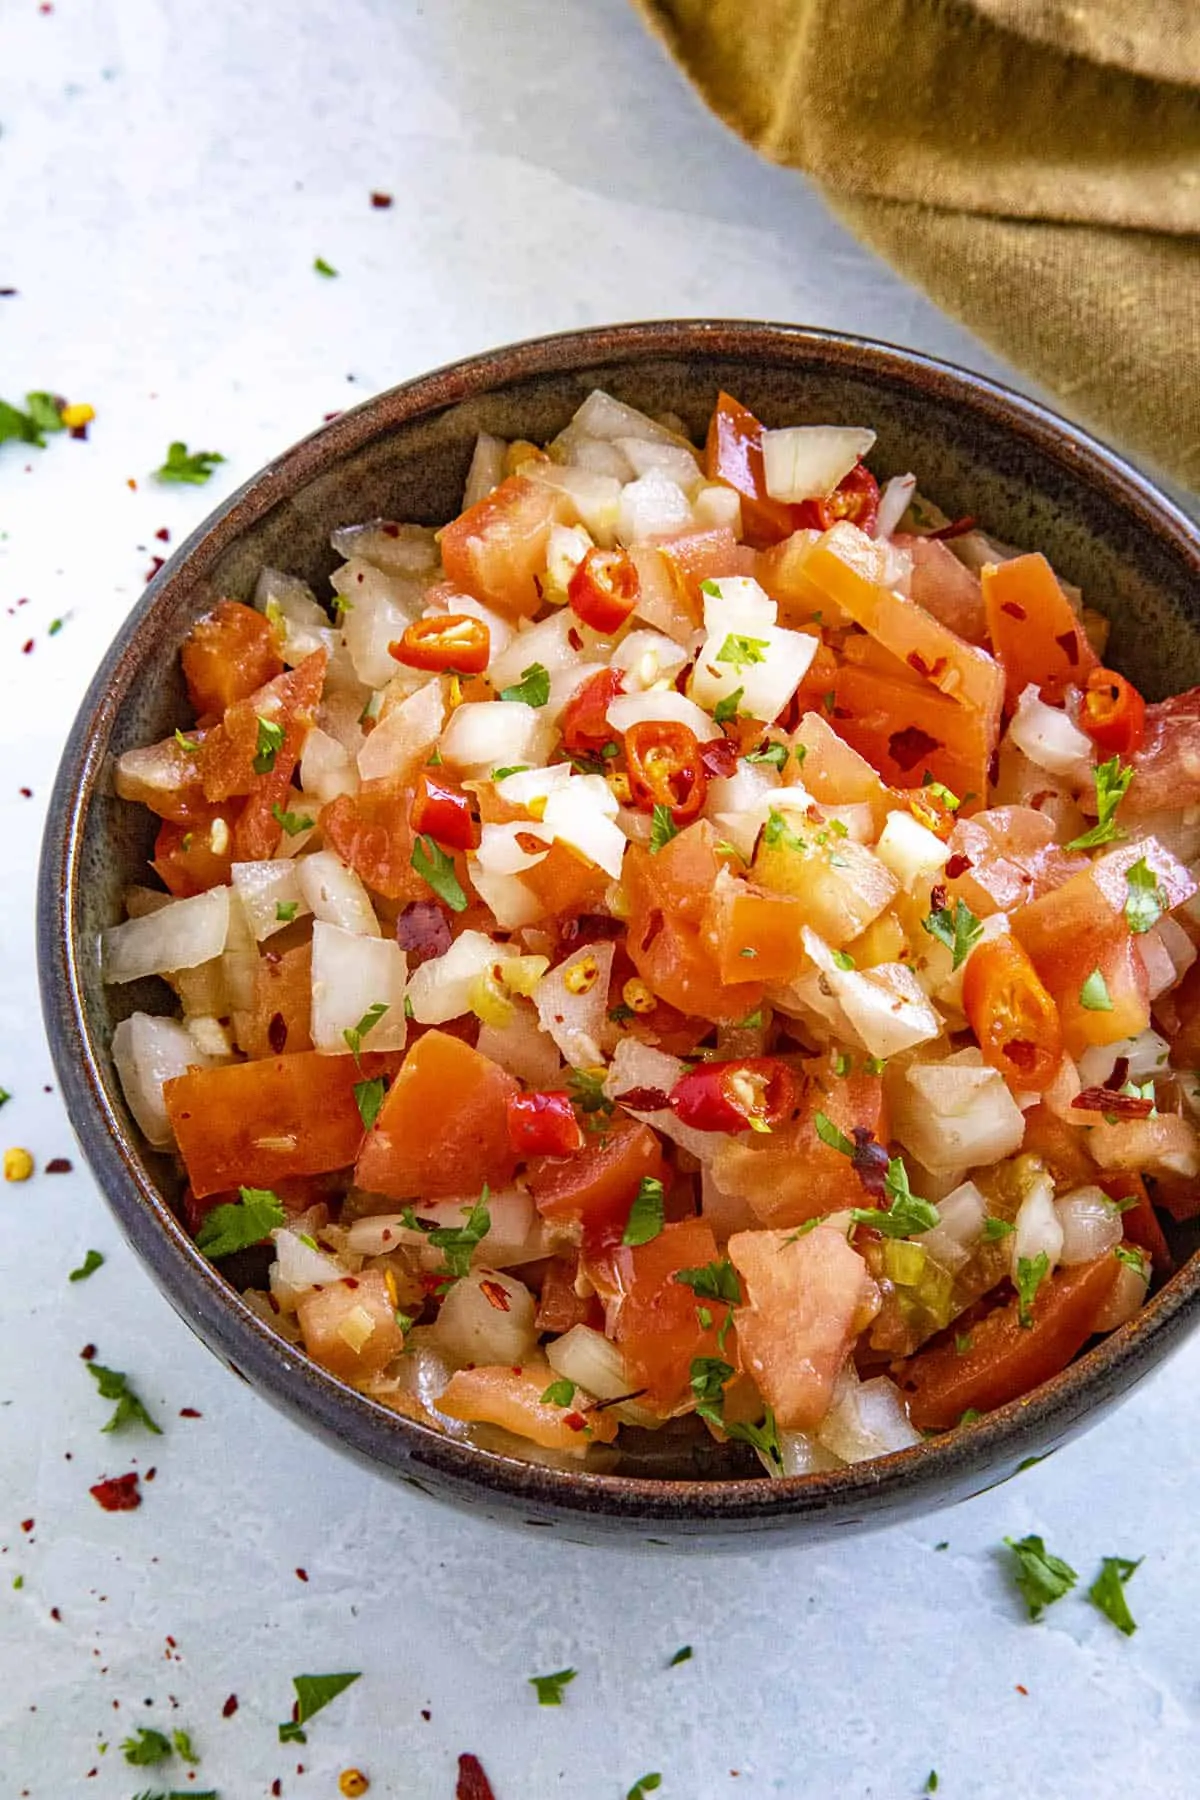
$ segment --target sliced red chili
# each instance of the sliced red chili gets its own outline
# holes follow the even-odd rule
[[[795,1083],[785,1063],[773,1058],[757,1058],[704,1064],[690,1071],[674,1085],[667,1102],[681,1123],[702,1131],[738,1132],[749,1129],[766,1133],[791,1115],[795,1104]]]
[[[572,610],[585,625],[602,632],[615,631],[627,620],[641,594],[637,567],[624,550],[591,548],[577,566],[568,585],[568,599]]]
[[[417,778],[410,810],[410,823],[415,835],[430,837],[447,848],[466,850],[476,848],[480,840],[478,824],[472,815],[469,797],[465,792],[423,770]]]
[[[514,1150],[523,1157],[542,1155],[562,1157],[573,1155],[583,1147],[584,1137],[576,1117],[570,1095],[564,1091],[536,1091],[508,1097],[507,1120],[509,1140]]]
[[[389,645],[389,653],[403,665],[425,671],[455,671],[465,674],[479,674],[486,669],[490,655],[490,633],[486,624],[471,615],[449,614],[418,619],[408,626],[400,640]]]
[[[1120,674],[1100,666],[1089,673],[1079,723],[1100,749],[1124,756],[1132,755],[1141,748],[1145,737],[1146,704],[1139,691]]]
[[[676,721],[645,720],[637,723],[624,733],[624,740],[631,797],[634,804],[648,812],[656,806],[668,807],[677,825],[683,825],[698,815],[704,803],[707,781],[698,740],[690,728]]]
[[[609,742],[615,741],[615,734],[606,717],[608,707],[623,690],[621,672],[607,667],[593,676],[569,700],[560,719],[560,731],[566,751],[578,754],[593,753]]]
[[[813,528],[824,531],[840,520],[848,520],[869,535],[873,532],[878,516],[880,493],[877,481],[866,467],[859,462],[827,497],[803,501],[795,508],[797,528]]]

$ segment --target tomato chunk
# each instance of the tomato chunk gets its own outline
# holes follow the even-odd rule
[[[546,1448],[583,1455],[591,1443],[613,1441],[620,1424],[611,1410],[583,1412],[575,1405],[565,1408],[555,1406],[541,1398],[556,1378],[548,1363],[538,1361],[521,1368],[489,1365],[455,1371],[436,1403],[439,1411],[462,1421],[495,1425]]]
[[[443,846],[464,851],[478,846],[480,837],[478,824],[473,817],[469,797],[462,789],[447,781],[438,779],[427,770],[422,770],[417,777],[412,799],[409,822],[415,835],[427,835]]]
[[[767,547],[790,535],[800,524],[791,505],[771,499],[766,490],[762,445],[763,425],[748,409],[722,390],[710,420],[705,451],[705,472],[710,480],[719,480],[738,491],[742,501],[742,524],[745,541],[755,547]]]
[[[1032,683],[1049,699],[1061,699],[1067,686],[1084,684],[1098,660],[1077,617],[1044,555],[1032,552],[997,565],[984,565],[981,576],[989,633],[994,651],[1004,668],[1006,700],[1014,708],[1026,686]]]
[[[508,1130],[513,1148],[520,1157],[543,1155],[555,1157],[572,1155],[584,1147],[584,1136],[575,1114],[570,1095],[564,1091],[534,1091],[510,1096],[507,1104]]]
[[[320,821],[324,839],[370,888],[391,899],[414,901],[430,899],[430,887],[411,865],[415,838],[409,815],[410,807],[408,789],[385,778],[364,781],[355,795],[341,794],[321,811]],[[465,862],[460,852],[454,857],[459,884],[467,891]]]
[[[282,1178],[344,1168],[353,1162],[364,1132],[352,1086],[361,1078],[350,1057],[328,1057],[311,1052],[193,1070],[164,1084],[164,1100],[193,1191],[198,1198],[241,1185],[271,1187]]]
[[[208,817],[198,816],[184,824],[164,819],[157,835],[152,866],[170,893],[177,898],[189,897],[230,882],[234,840],[232,827],[240,808],[235,804],[208,810]]]
[[[199,717],[219,716],[237,702],[248,697],[281,673],[284,666],[266,617],[253,608],[231,600],[221,600],[213,610],[196,621],[183,644],[181,662],[190,701]]]
[[[560,718],[559,726],[564,746],[568,751],[580,754],[594,753],[606,744],[615,741],[615,735],[607,720],[607,707],[623,691],[621,672],[610,668],[601,670],[591,677],[572,695]]]
[[[235,860],[262,860],[272,856],[283,831],[274,811],[285,804],[292,777],[319,706],[328,659],[323,648],[228,709],[221,724],[207,734],[196,758],[207,799],[217,803],[237,794],[249,796],[235,824]]]
[[[638,973],[656,996],[681,1012],[717,1022],[742,1018],[763,1000],[763,986],[757,981],[723,982],[714,951],[703,935],[706,911],[721,867],[711,826],[700,820],[674,837],[656,856],[634,844],[627,850],[621,878],[631,903],[627,949]]]
[[[631,1207],[644,1177],[663,1178],[664,1164],[660,1142],[650,1126],[626,1117],[614,1116],[601,1133],[575,1154],[565,1158],[540,1158],[529,1162],[527,1174],[530,1190],[540,1213],[548,1219],[582,1223],[589,1234],[624,1228]]]
[[[361,1381],[381,1372],[405,1347],[382,1269],[369,1269],[305,1296],[297,1305],[297,1316],[307,1353],[331,1373],[347,1382]]]
[[[624,1355],[632,1390],[645,1390],[644,1404],[667,1416],[691,1403],[691,1365],[694,1358],[720,1356],[717,1334],[727,1310],[719,1305],[709,1308],[710,1325],[703,1325],[695,1292],[673,1279],[680,1270],[702,1267],[719,1256],[712,1228],[696,1219],[666,1224],[657,1237],[637,1247],[618,1246],[610,1253],[612,1278],[619,1295],[612,1334]],[[733,1339],[725,1347],[725,1360],[735,1361]]]
[[[1094,1322],[1108,1297],[1121,1265],[1110,1253],[1091,1262],[1061,1270],[1040,1286],[1030,1309],[1032,1324],[1022,1327],[1016,1294],[971,1326],[970,1347],[960,1353],[952,1333],[892,1369],[895,1378],[908,1395],[911,1422],[920,1430],[947,1430],[957,1424],[966,1410],[988,1411],[1027,1394],[1064,1368],[1093,1334]]]
[[[569,520],[574,510],[566,496],[525,476],[513,474],[442,530],[440,542],[445,575],[460,590],[512,617],[532,617],[543,603],[537,580],[545,570],[547,547],[552,524]]]
[[[507,1109],[509,1098],[520,1091],[516,1081],[491,1060],[445,1032],[430,1029],[413,1044],[360,1151],[355,1172],[356,1184],[368,1191],[403,1200],[476,1193],[487,1183],[498,1188],[511,1178],[517,1160],[508,1136]]]
[[[239,1042],[250,1057],[278,1056],[311,1050],[312,951],[309,942],[282,953],[268,949],[260,956],[254,970],[254,1005],[249,1025],[239,1028]]]

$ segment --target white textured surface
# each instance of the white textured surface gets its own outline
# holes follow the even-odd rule
[[[225,492],[330,410],[448,358],[527,334],[610,319],[701,313],[803,319],[887,337],[989,369],[985,353],[851,243],[800,180],[759,164],[705,116],[618,0],[340,0],[255,8],[180,0],[9,0],[0,15],[0,287],[0,394],[47,386],[98,408],[90,443],[0,451],[0,585],[1,613],[0,839],[3,843],[0,1082],[15,1094],[0,1116],[2,1142],[76,1159],[75,1173],[4,1189],[0,1206],[0,1795],[111,1800],[188,1781],[124,1766],[115,1745],[134,1723],[185,1724],[204,1758],[196,1783],[228,1799],[335,1794],[338,1769],[361,1763],[379,1796],[450,1800],[458,1751],[479,1753],[502,1800],[619,1800],[640,1773],[662,1771],[662,1800],[724,1796],[907,1800],[936,1766],[946,1800],[1197,1794],[1198,1770],[1194,1424],[1197,1345],[1085,1440],[1002,1491],[926,1523],[820,1550],[651,1561],[494,1532],[363,1475],[275,1416],[189,1336],[122,1245],[69,1138],[42,1041],[33,979],[32,884],[42,812],[60,741],[95,662],[139,589],[160,525],[178,541]],[[1078,1597],[1028,1626],[999,1569],[995,1545],[1036,1529],[1089,1580],[1102,1553],[1147,1554],[1129,1594],[1142,1628],[1130,1643]],[[100,1437],[105,1411],[77,1355],[85,1341],[132,1376],[166,1429],[162,1439]],[[304,1751],[275,1742],[294,1673],[349,1668],[364,1678],[314,1725]],[[229,456],[206,490],[160,489],[146,478],[174,436]],[[159,1471],[138,1514],[105,1516],[87,1486],[135,1462]],[[571,1663],[580,1671],[561,1711],[537,1709],[526,1677]],[[65,1280],[89,1245],[109,1259],[90,1283]],[[395,194],[390,212],[370,209],[372,187]],[[316,254],[341,271],[336,282],[312,274]],[[683,1642],[694,1660],[663,1667]]]

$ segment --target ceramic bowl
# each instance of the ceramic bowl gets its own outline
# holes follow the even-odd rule
[[[1046,1385],[967,1428],[878,1462],[801,1479],[767,1480],[738,1458],[682,1448],[668,1431],[629,1455],[612,1476],[561,1471],[470,1446],[392,1413],[340,1384],[273,1333],[192,1243],[172,1210],[180,1187],[171,1161],[148,1150],[127,1112],[110,1055],[112,1028],[131,1010],[167,1011],[161,984],[106,990],[98,978],[97,932],[120,917],[122,890],[143,873],[155,822],[112,796],[109,768],[123,749],[166,736],[186,712],[177,651],[190,623],[220,595],[247,599],[263,563],[321,583],[337,562],[328,542],[332,527],[377,516],[439,523],[456,514],[476,432],[544,441],[558,431],[591,388],[601,386],[641,409],[676,412],[698,438],[722,386],[769,422],[868,422],[879,434],[871,464],[880,476],[911,470],[950,515],[975,514],[999,539],[1041,550],[1114,621],[1111,659],[1154,697],[1200,683],[1200,532],[1116,455],[1041,407],[983,379],[898,348],[807,329],[771,324],[689,321],[622,326],[559,336],[488,352],[385,392],[292,447],[223,503],[157,574],[105,657],[68,738],[46,824],[38,905],[40,971],[46,1024],[67,1108],[85,1154],[123,1230],[179,1314],[222,1359],[311,1433],[397,1480],[491,1518],[551,1529],[570,1539],[639,1545],[741,1543],[757,1532],[807,1541],[916,1515],[998,1484],[1105,1412],[1184,1337],[1200,1306],[1200,1260],[1186,1261],[1139,1315]]]

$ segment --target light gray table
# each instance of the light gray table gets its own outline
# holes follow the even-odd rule
[[[378,1796],[450,1800],[458,1751],[479,1753],[502,1800],[618,1800],[641,1773],[662,1771],[661,1800],[781,1796],[786,1800],[909,1800],[936,1767],[946,1800],[1196,1795],[1200,1790],[1197,1672],[1195,1345],[1089,1438],[996,1494],[911,1527],[819,1550],[649,1560],[498,1533],[387,1487],[314,1445],[231,1378],[174,1317],[120,1241],[69,1136],[42,1039],[34,981],[32,887],[43,808],[61,741],[96,660],[143,584],[162,527],[175,543],[235,484],[330,411],[460,353],[542,331],[623,318],[711,313],[809,321],[882,336],[995,372],[982,349],[854,244],[799,178],[761,165],[703,112],[619,0],[341,0],[252,8],[221,0],[8,0],[0,14],[0,287],[0,394],[47,387],[97,408],[89,442],[0,451],[2,982],[0,989],[0,1138],[76,1165],[0,1194],[0,1796],[108,1800],[189,1785],[183,1768],[129,1769],[116,1746],[135,1724],[188,1728],[204,1760],[192,1785],[231,1799],[336,1795],[338,1770],[360,1764]],[[1089,1580],[1102,1553],[1147,1557],[1129,1592],[1141,1630],[1128,1642],[1080,1598],[1063,1601],[1037,1628],[1026,1623],[996,1561],[1000,1539],[1037,1530]],[[165,1429],[162,1439],[101,1437],[106,1412],[77,1354],[85,1342],[133,1378]],[[362,1670],[298,1749],[275,1741],[295,1673]],[[174,437],[229,458],[206,489],[163,489],[148,478]],[[133,1466],[158,1469],[139,1513],[107,1516],[87,1496],[90,1483]],[[561,1710],[538,1709],[526,1678],[570,1664],[580,1671]],[[90,1245],[108,1258],[89,1283],[66,1281]]]

